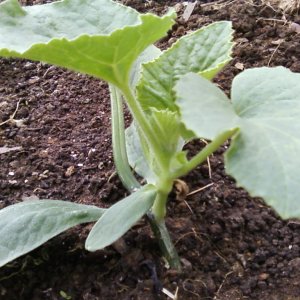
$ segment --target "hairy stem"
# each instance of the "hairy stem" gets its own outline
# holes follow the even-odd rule
[[[159,243],[162,252],[168,263],[170,267],[175,269],[179,271],[181,271],[181,265],[179,257],[172,241],[167,228],[166,227],[165,222],[163,219],[161,222],[157,222],[153,215],[150,213],[148,214],[147,215],[148,219],[155,236]]]
[[[134,176],[128,162],[128,158],[126,148],[125,137],[124,116],[122,104],[122,98],[119,90],[114,86],[110,85],[111,110],[112,122],[112,137],[113,155],[116,168],[121,181],[128,191],[133,192],[141,187],[141,186]]]

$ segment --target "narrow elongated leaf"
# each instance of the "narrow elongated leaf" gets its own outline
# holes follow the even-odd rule
[[[244,187],[254,196],[263,197],[269,205],[273,206],[283,218],[300,217],[300,187],[299,183],[300,175],[300,161],[299,157],[300,149],[300,75],[281,67],[276,68],[258,68],[244,71],[234,79],[232,90],[232,105],[226,100],[226,96],[211,83],[195,74],[189,74],[183,77],[177,84],[175,89],[178,97],[177,104],[180,109],[182,120],[188,129],[192,129],[197,136],[214,139],[218,133],[234,128],[239,128],[239,132],[233,138],[232,143],[225,156],[226,171],[237,180],[238,185]]]
[[[224,22],[217,22],[202,28],[195,32],[180,39],[169,49],[161,54],[155,61],[148,63],[143,66],[142,78],[138,86],[138,91],[139,99],[146,111],[149,107],[154,107],[158,109],[165,109],[176,110],[175,99],[172,90],[176,81],[178,80],[180,76],[190,72],[202,73],[206,78],[211,78],[229,61],[232,47],[231,38],[232,40],[232,30],[230,22],[222,21]]]
[[[132,9],[108,0],[65,0],[49,4],[26,7],[20,7],[17,0],[8,0],[0,4],[0,56],[17,57],[46,62],[92,75],[110,82],[120,87],[129,80],[130,67],[141,52],[148,46],[166,34],[167,30],[173,25],[174,14],[169,14],[163,17],[158,17],[151,14],[141,15]]]
[[[156,195],[156,192],[153,186],[148,185],[115,204],[107,210],[95,225],[91,231],[86,241],[86,249],[90,251],[95,251],[103,248],[113,243],[131,228],[152,206]]]
[[[36,201],[28,201],[9,206],[0,211],[0,267],[20,256],[27,253],[36,248],[48,240],[62,232],[74,226],[82,223],[96,221],[101,217],[105,210],[97,207],[56,200],[38,200]]]

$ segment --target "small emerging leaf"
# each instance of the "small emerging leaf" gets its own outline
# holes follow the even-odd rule
[[[156,133],[161,144],[161,150],[171,155],[180,150],[183,144],[180,139],[180,121],[177,113],[167,110],[159,110],[152,108],[148,117],[149,122],[151,126]]]
[[[38,200],[36,201],[28,201],[9,206],[0,211],[0,267],[20,256],[27,253],[36,248],[58,234],[76,225],[87,222],[92,222],[97,220],[101,217],[105,210],[97,207],[56,200]]]
[[[92,229],[86,241],[86,249],[90,251],[95,251],[103,248],[111,244],[121,237],[125,233],[152,207],[156,195],[156,191],[152,186],[148,185],[115,204],[108,209],[99,220]]]

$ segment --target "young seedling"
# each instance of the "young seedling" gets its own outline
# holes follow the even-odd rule
[[[116,167],[122,181],[131,194],[108,209],[55,200],[46,200],[23,202],[0,210],[0,266],[30,251],[61,232],[79,223],[97,221],[86,240],[86,250],[93,251],[104,248],[119,238],[146,213],[171,267],[180,269],[180,262],[165,225],[167,199],[175,180],[185,175],[202,163],[227,140],[231,138],[231,145],[225,154],[226,171],[236,179],[237,184],[245,188],[254,196],[260,196],[284,218],[300,216],[298,196],[300,192],[300,165],[298,155],[300,151],[300,75],[281,67],[246,70],[234,79],[231,93],[232,103],[226,95],[210,81],[229,61],[232,47],[232,31],[230,22],[216,22],[179,39],[170,49],[162,52],[152,44],[165,35],[174,22],[175,15],[172,11],[161,17],[150,14],[139,14],[134,10],[109,0],[66,0],[50,4],[21,8],[16,0],[8,0],[0,4],[0,56],[22,58],[50,63],[84,73],[107,81],[110,86],[112,109],[113,147]],[[197,138],[203,138],[211,141],[205,148],[188,161],[186,152],[182,150],[184,143]],[[123,99],[133,116],[133,122],[125,133],[122,106]],[[137,173],[148,182],[143,186],[136,180],[129,165]]]

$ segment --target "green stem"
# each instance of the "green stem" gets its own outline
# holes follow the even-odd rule
[[[196,168],[199,164],[203,163],[207,158],[207,157],[220,148],[221,145],[231,137],[239,130],[235,128],[222,133],[218,136],[210,143],[207,145],[196,155],[189,161],[179,169],[175,171],[172,175],[172,178],[176,179],[177,178],[181,177],[187,174],[192,170]]]
[[[173,180],[163,180],[161,179],[157,184],[157,188],[158,192],[153,205],[152,208],[152,215],[153,213],[155,219],[158,223],[163,221],[166,215],[166,205],[169,193],[170,193],[173,185]]]
[[[153,215],[149,213],[148,215],[147,213],[148,220],[153,231],[155,236],[159,243],[159,245],[164,256],[168,262],[170,267],[175,269],[179,271],[180,273],[181,269],[181,265],[179,257],[172,241],[167,228],[163,219],[161,222],[157,222]]]
[[[122,182],[129,192],[133,193],[136,188],[140,188],[140,185],[134,177],[129,165],[127,156],[124,132],[124,119],[123,110],[120,92],[114,87],[114,86],[110,86],[112,118],[112,137],[114,161],[119,175]],[[163,255],[166,259],[171,267],[180,271],[181,269],[179,258],[163,219],[166,213],[166,207],[167,197],[172,187],[172,182],[167,185],[168,191],[159,192],[156,200],[155,201],[155,207],[156,217],[150,211],[147,216],[149,222],[155,237],[158,242]],[[148,137],[148,142],[150,146],[153,141],[155,141],[156,153],[159,153],[159,145],[156,138],[147,122],[145,115],[139,107],[131,93],[124,94],[127,100],[130,108],[135,114],[134,115],[138,123],[142,120],[142,124],[146,124],[145,129],[141,126],[144,134]],[[162,156],[160,161],[165,162],[165,158]]]
[[[132,93],[131,89],[128,86],[121,89],[127,101],[129,107],[138,126],[146,140],[147,144],[151,149],[154,153],[155,158],[158,163],[158,166],[163,174],[167,174],[169,160],[166,153],[161,149],[161,145],[156,133],[153,130],[147,119],[146,115]]]
[[[141,187],[141,186],[134,176],[132,171],[129,165],[126,147],[125,137],[124,116],[122,104],[122,98],[120,92],[114,86],[110,85],[111,108],[112,124],[112,137],[113,155],[116,168],[121,181],[128,191],[133,192]]]

